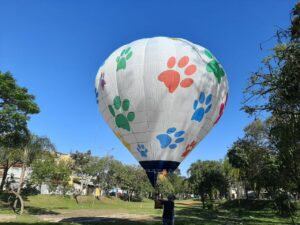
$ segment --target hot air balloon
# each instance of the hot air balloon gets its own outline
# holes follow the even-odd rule
[[[119,48],[108,57],[100,68],[95,81],[97,101],[101,114],[115,134],[145,170],[153,188],[156,184],[158,173],[162,171],[173,172],[196,146],[208,133],[219,120],[224,111],[228,95],[228,82],[223,67],[209,50],[184,39],[163,37],[155,37],[146,39],[140,39]]]

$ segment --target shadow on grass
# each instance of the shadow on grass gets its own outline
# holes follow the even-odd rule
[[[220,205],[220,209],[222,209],[229,210],[237,215],[242,218],[244,218],[243,221],[255,221],[256,218],[259,221],[264,221],[264,223],[273,224],[280,224],[284,220],[285,224],[289,224],[289,218],[285,218],[278,216],[274,210],[274,204],[272,200],[250,200],[242,199],[240,200],[236,200],[228,201]]]
[[[242,220],[228,211],[210,210],[206,209],[202,209],[202,206],[198,205],[200,206],[186,207],[177,206],[177,210],[176,214],[178,218],[176,219],[179,223],[186,224],[183,222],[188,221],[187,225],[188,224],[228,224],[232,225],[236,224],[240,224]]]
[[[149,225],[160,225],[161,223],[160,221],[156,221],[138,220],[140,221],[135,220],[118,218],[98,217],[74,217],[70,218],[66,218],[58,222],[65,222],[74,224],[81,224],[83,225],[92,224],[96,225],[99,224],[103,225],[108,224],[113,224],[132,225],[146,224]]]
[[[16,198],[16,195],[12,193],[6,192],[1,192],[0,195],[0,208],[3,209],[13,212],[13,210],[10,205]],[[27,196],[21,196],[24,202],[28,200]]]
[[[1,194],[0,192],[0,202],[5,203],[7,203],[10,196],[11,197],[15,197],[15,195],[11,193],[6,192],[2,192]],[[22,194],[22,197],[23,201],[27,201],[28,200],[28,196],[23,196]]]
[[[270,210],[251,211],[240,208],[225,209],[221,207],[214,209],[215,210],[203,209],[200,205],[196,206],[196,205],[186,207],[186,206],[176,204],[177,211],[176,214],[177,215],[176,224],[205,224],[210,225],[214,224],[223,225],[233,225],[237,224],[250,225],[283,225],[292,224],[289,219],[284,219],[276,216],[274,212]]]
[[[220,208],[227,209],[233,209],[237,208],[251,211],[251,210],[255,211],[262,210],[271,210],[274,206],[274,205],[273,201],[269,200],[255,200],[239,199],[241,200],[235,199],[237,200],[230,200],[220,205]]]
[[[28,206],[24,208],[26,209],[25,210],[29,213],[27,214],[34,215],[41,215],[45,214],[56,215],[60,214],[60,213],[47,209],[43,208]]]

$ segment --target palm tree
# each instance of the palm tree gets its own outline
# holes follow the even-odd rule
[[[32,134],[31,133],[29,140],[26,145],[22,148],[21,155],[22,168],[20,178],[20,180],[17,192],[19,194],[24,183],[24,181],[26,170],[38,156],[42,153],[46,151],[56,151],[55,147],[52,143],[48,137],[43,136],[39,136]]]

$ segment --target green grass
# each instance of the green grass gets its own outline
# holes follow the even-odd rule
[[[55,196],[43,195],[29,196],[26,202],[26,210],[30,212],[37,213],[44,213],[44,211],[49,213],[53,212],[54,213],[58,210],[65,210],[88,209],[94,209],[105,210],[109,211],[116,210],[119,212],[133,213],[137,213],[141,214],[146,213],[152,215],[157,215],[159,210],[155,210],[153,207],[154,204],[152,200],[146,199],[142,202],[126,202],[114,197],[110,198],[102,198],[100,201],[95,199],[93,196],[82,196],[78,197],[79,203],[78,205],[72,197]]]
[[[4,222],[0,224],[19,225],[26,224],[50,225],[54,223],[40,221],[38,215],[51,214],[55,216],[60,216],[70,212],[75,212],[72,216],[72,220],[77,217],[76,212],[81,212],[83,214],[93,211],[102,215],[103,222],[92,222],[84,223],[74,221],[73,225],[89,224],[98,225],[96,224],[106,225],[111,224],[134,225],[144,224],[149,225],[157,225],[161,224],[160,219],[163,210],[153,209],[153,201],[147,200],[141,203],[133,202],[125,202],[119,199],[113,198],[105,198],[100,201],[94,200],[94,197],[79,197],[80,204],[77,204],[73,198],[58,196],[40,195],[30,196],[25,200],[26,207],[24,215],[18,216],[13,222]],[[203,210],[199,201],[186,200],[188,201],[176,201],[176,224],[191,225],[203,224],[208,225],[286,225],[291,224],[290,219],[278,217],[272,209],[270,203],[262,201],[238,202],[228,202],[218,206],[213,210]],[[118,214],[122,213],[144,215],[150,215],[157,220],[145,219],[142,221],[131,221],[128,219],[110,219],[105,217],[105,213],[110,213]],[[9,210],[1,208],[0,213],[4,214],[11,213]],[[65,225],[72,223],[62,221],[54,224]],[[300,215],[298,210],[296,221],[300,224]],[[71,221],[67,217],[64,221]],[[91,220],[95,217],[90,217]]]

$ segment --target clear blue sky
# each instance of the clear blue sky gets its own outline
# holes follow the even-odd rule
[[[180,166],[184,174],[190,164],[198,159],[222,159],[233,142],[243,135],[243,129],[252,119],[240,110],[242,98],[242,91],[250,74],[259,68],[261,59],[268,54],[268,50],[274,45],[274,39],[263,44],[264,50],[260,50],[259,45],[276,33],[277,26],[284,28],[289,26],[290,12],[296,1],[270,0],[243,1],[199,0],[172,1],[110,0],[42,0],[0,0],[0,71],[11,71],[19,84],[28,88],[30,92],[36,96],[36,100],[41,109],[41,113],[33,116],[29,124],[31,131],[37,134],[48,136],[56,144],[58,151],[66,153],[77,150],[83,151],[91,149],[94,155],[105,156],[110,148],[115,148],[108,153],[127,164],[137,163],[122,145],[102,119],[97,108],[94,92],[94,80],[99,66],[111,52],[122,45],[140,38],[159,36],[181,37],[210,49],[223,65],[228,75],[230,92],[227,107],[223,116],[217,125]]]

